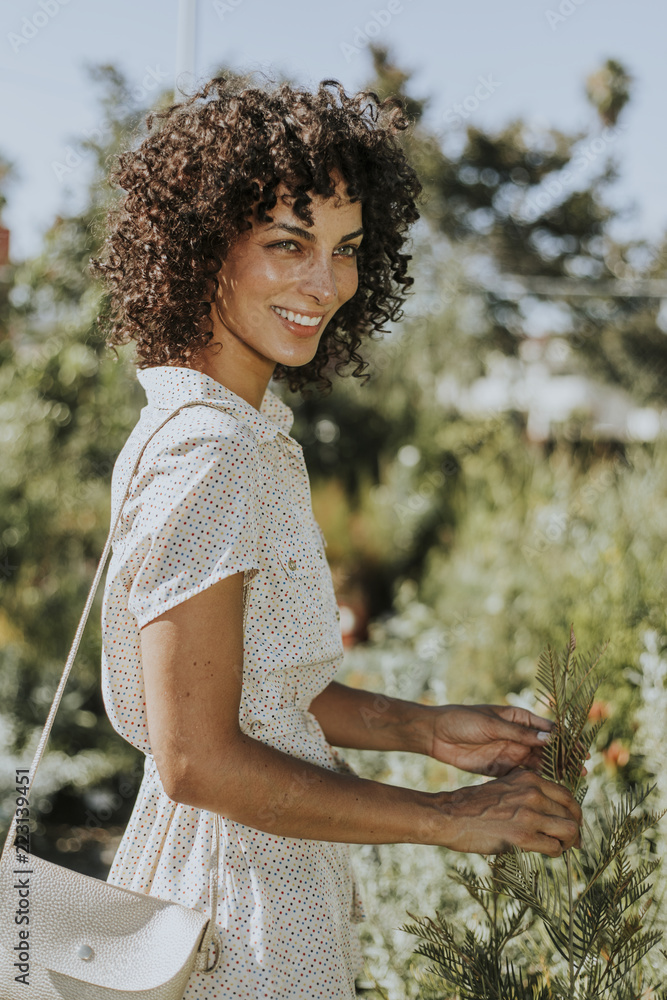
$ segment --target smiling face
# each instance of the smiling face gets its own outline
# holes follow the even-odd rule
[[[356,255],[362,239],[362,205],[348,200],[342,176],[332,174],[337,183],[334,197],[311,196],[312,226],[308,227],[292,210],[290,199],[282,201],[288,190],[282,185],[277,189],[278,203],[269,213],[273,222],[258,222],[255,214],[252,220],[252,230],[242,233],[230,248],[218,274],[219,285],[216,302],[211,311],[214,328],[212,344],[219,342],[223,350],[205,351],[205,359],[196,366],[258,407],[277,362],[292,367],[304,365],[314,357],[323,332],[339,308],[356,294],[358,283]]]

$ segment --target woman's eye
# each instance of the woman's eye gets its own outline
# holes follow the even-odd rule
[[[354,257],[358,255],[360,247],[356,245],[350,244],[339,248],[338,255],[350,257]],[[271,248],[281,248],[289,246],[293,247],[297,247],[297,244],[293,241],[287,240],[283,240],[268,246]],[[340,251],[350,251],[345,253],[340,253]]]

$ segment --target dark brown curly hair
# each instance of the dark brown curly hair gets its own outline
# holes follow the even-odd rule
[[[309,226],[313,224],[308,191],[329,198],[335,193],[331,170],[342,173],[350,200],[362,202],[364,238],[358,257],[358,290],[338,311],[323,334],[312,361],[296,368],[277,364],[272,378],[286,381],[293,392],[314,381],[321,391],[330,391],[332,382],[323,372],[334,359],[336,375],[351,361],[357,364],[351,375],[368,379],[367,362],[356,352],[363,338],[384,330],[383,323],[400,319],[406,290],[414,281],[406,272],[411,255],[402,252],[409,225],[419,218],[416,202],[423,189],[399,142],[398,133],[410,127],[401,98],[389,97],[381,102],[372,90],[348,96],[338,80],[323,80],[314,93],[284,82],[262,87],[246,86],[242,78],[218,75],[182,103],[149,113],[145,119],[148,132],[135,149],[120,153],[108,178],[127,193],[106,214],[106,238],[98,256],[90,259],[91,274],[102,278],[107,294],[97,322],[109,346],[137,341],[136,366],[189,365],[212,338],[211,307],[219,286],[216,277],[228,250],[241,231],[249,229],[255,205],[259,222],[273,221],[267,213],[277,202],[276,189],[282,182],[293,197],[292,210]]]

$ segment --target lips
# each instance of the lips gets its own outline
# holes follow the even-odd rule
[[[320,332],[322,325],[322,314],[310,314],[312,318],[319,318],[318,324],[310,324],[306,325],[298,323],[293,320],[291,321],[276,310],[280,307],[271,307],[271,310],[285,327],[291,332],[302,337],[310,337]],[[308,316],[309,314],[303,312],[292,315]],[[287,310],[282,311],[287,312]]]
[[[313,313],[302,310],[292,310],[282,306],[272,305],[272,310],[282,316],[290,322],[295,322],[299,325],[307,327],[318,327],[323,314]]]

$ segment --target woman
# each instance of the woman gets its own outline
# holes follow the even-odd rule
[[[581,812],[567,791],[534,774],[550,723],[518,708],[426,706],[348,688],[332,679],[344,658],[337,610],[323,539],[313,516],[301,446],[289,435],[294,413],[267,386],[272,377],[296,391],[309,381],[330,388],[328,373],[354,361],[356,377],[365,367],[357,347],[388,319],[397,319],[408,285],[407,254],[401,252],[421,188],[396,138],[407,125],[400,102],[365,93],[350,97],[336,81],[324,81],[314,93],[288,86],[248,88],[217,77],[186,102],[148,117],[149,136],[121,158],[113,177],[128,194],[111,218],[105,250],[92,264],[109,285],[111,310],[105,317],[109,345],[137,341],[138,373],[148,401],[113,470],[113,518],[141,445],[172,409],[194,400],[214,400],[228,412],[190,405],[166,423],[146,448],[125,505],[107,577],[103,613],[103,690],[109,718],[118,732],[147,755],[138,800],[108,877],[113,883],[207,910],[212,813],[221,816],[218,923],[223,943],[222,963],[213,977],[193,972],[185,997],[351,999],[361,964],[355,924],[364,916],[349,861],[349,843],[417,842],[491,854],[515,845],[554,856],[578,842]],[[412,750],[496,780],[434,795],[359,778],[334,747]],[[248,585],[244,634],[243,581]]]

